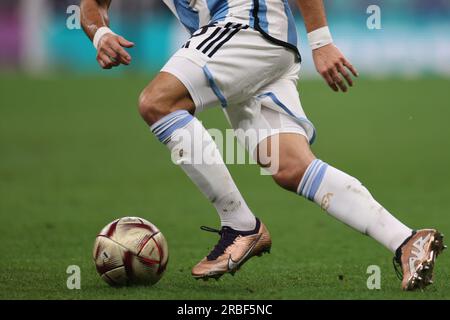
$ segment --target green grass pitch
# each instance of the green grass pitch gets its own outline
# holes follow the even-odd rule
[[[266,299],[436,299],[450,298],[450,253],[444,253],[438,260],[434,285],[423,292],[403,293],[391,265],[392,254],[369,238],[351,230],[304,199],[280,189],[254,165],[232,165],[230,170],[252,209],[268,225],[273,237],[272,254],[250,260],[235,277],[227,275],[218,281],[198,282],[191,278],[190,269],[217,241],[216,235],[199,231],[199,225],[217,226],[218,219],[213,209],[178,167],[172,164],[166,148],[158,143],[137,114],[137,96],[148,80],[142,77],[110,78],[53,78],[37,80],[19,76],[1,76],[0,82],[0,298],[5,299]],[[450,84],[448,80],[431,79],[415,80],[362,80],[347,94],[335,94],[320,81],[300,81],[300,92],[305,111],[317,127],[318,137],[313,149],[320,158],[358,177],[391,212],[412,227],[436,227],[450,236],[450,141]],[[96,273],[91,257],[92,246],[96,233],[111,220],[125,215],[137,215],[152,221],[163,231],[169,243],[170,259],[166,274],[155,287],[110,288]],[[226,128],[226,122],[220,109],[205,111],[201,118],[209,128]],[[68,290],[66,269],[70,264],[81,267],[81,290]],[[381,290],[367,290],[368,265],[379,265],[381,269]]]

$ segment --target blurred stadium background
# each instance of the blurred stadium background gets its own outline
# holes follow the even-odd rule
[[[391,1],[369,0],[336,0],[325,1],[331,28],[335,41],[364,75],[383,76],[401,76],[410,77],[425,74],[433,74],[450,77],[450,0],[403,0]],[[80,73],[100,72],[93,57],[95,52],[81,30],[71,30],[66,27],[69,6],[79,4],[78,0],[3,0],[0,4],[0,66],[2,70],[19,70],[27,72],[65,71]],[[116,72],[156,72],[187,36],[185,31],[170,13],[161,0],[112,0],[111,19],[112,28],[138,44],[133,51],[135,62],[131,68],[121,69]],[[304,57],[303,76],[315,76],[302,22],[297,10],[295,11],[300,33],[300,47]],[[369,30],[366,26],[367,12],[368,6],[373,4],[381,6],[381,30]]]

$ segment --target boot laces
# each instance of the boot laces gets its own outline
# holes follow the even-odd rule
[[[415,235],[417,231],[413,230],[410,236],[407,237],[400,246],[396,249],[395,254],[392,260],[394,269],[398,278],[401,280],[403,279],[403,274],[401,260],[402,253],[403,255],[402,249],[406,243],[408,243],[411,238]]]
[[[231,228],[224,226],[220,230],[212,228],[205,226],[201,226],[200,229],[204,231],[211,232],[219,234],[220,238],[218,242],[207,256],[208,261],[214,260],[221,256],[229,246],[233,244],[236,239],[239,235],[239,233]]]
[[[396,274],[399,280],[402,280],[403,278],[402,266],[401,264],[395,256],[394,256],[392,260],[393,266]]]

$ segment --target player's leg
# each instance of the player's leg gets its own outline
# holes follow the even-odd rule
[[[215,143],[203,125],[193,115],[195,108],[195,104],[189,92],[183,83],[175,76],[166,72],[161,72],[142,92],[139,101],[139,109],[140,113],[158,139],[168,147],[171,152],[173,161],[180,166],[214,206],[220,217],[222,226],[228,226],[238,230],[254,230],[256,222],[255,218],[242,197],[224,163]],[[206,149],[208,158],[204,158]]]
[[[267,127],[278,130],[279,134],[260,138],[259,145],[255,148],[256,156],[262,165],[268,163],[268,159],[276,159],[277,167],[272,172],[274,180],[282,187],[298,194],[314,202],[334,217],[357,230],[371,237],[396,254],[397,261],[402,265],[403,275],[402,288],[407,289],[414,289],[431,283],[432,272],[436,255],[443,250],[442,236],[435,230],[429,229],[414,231],[398,220],[379,203],[375,199],[367,189],[358,179],[316,158],[310,148],[310,142],[313,137],[311,130],[311,124],[305,119],[296,90],[295,81],[282,79],[276,83],[264,89],[265,93],[259,96],[263,105],[259,116],[251,121],[255,128]]]
[[[269,153],[271,159],[277,159],[278,166],[271,171],[275,182],[284,188],[303,196],[316,203],[333,216],[361,232],[369,235],[394,252],[406,238],[411,235],[412,230],[400,222],[376,201],[365,187],[355,178],[316,158],[312,152],[309,145],[314,138],[314,126],[307,120],[301,105],[296,86],[296,77],[291,75],[298,73],[298,67],[293,66],[284,77],[262,89],[258,96],[261,109],[259,116],[251,118],[251,127],[255,129],[267,128],[279,131],[275,147],[270,136],[265,139],[260,136],[258,146],[251,151],[256,153],[259,163],[263,164],[269,162],[262,158]],[[233,113],[229,118],[234,119]]]
[[[216,208],[221,220],[221,230],[203,227],[205,231],[217,231],[221,238],[208,255],[199,262],[192,270],[192,275],[198,279],[217,278],[228,272],[233,273],[246,261],[254,255],[259,255],[270,250],[271,244],[270,235],[263,223],[253,215],[236,186],[225,165],[218,149],[211,136],[193,114],[211,105],[217,105],[228,96],[226,93],[218,95],[218,88],[213,86],[213,77],[221,73],[213,68],[209,69],[201,62],[206,57],[195,48],[209,39],[212,33],[221,35],[234,33],[235,29],[220,26],[212,28],[189,40],[190,48],[186,46],[171,58],[162,71],[142,93],[139,102],[139,109],[141,114],[159,140],[168,146],[172,156],[172,161],[180,165],[187,174]]]
[[[344,172],[316,158],[311,151],[307,139],[302,135],[291,133],[282,133],[277,138],[278,150],[272,149],[271,137],[267,137],[268,141],[260,144],[259,152],[262,158],[266,154],[279,158],[279,166],[278,171],[273,173],[273,178],[276,183],[287,190],[294,192],[314,202],[334,217],[357,230],[375,239],[393,252],[412,234],[412,230],[395,218],[381,205],[377,202],[359,180]]]
[[[310,149],[307,139],[302,135],[288,133],[277,136],[278,150],[270,149],[272,145],[270,141],[273,137],[268,137],[268,142],[261,143],[262,147],[259,151],[262,156],[269,154],[272,158],[278,151],[279,163],[279,170],[272,175],[278,185],[288,190],[296,193],[314,202],[334,217],[364,234],[368,235],[383,245],[394,253],[397,261],[401,266],[403,275],[402,288],[406,290],[411,290],[424,287],[432,282],[434,262],[436,257],[444,248],[441,234],[434,229],[412,230],[397,219],[375,200],[369,191],[359,180],[344,172],[314,157]]]
[[[240,141],[251,136],[250,131],[254,129],[257,140],[246,145],[262,167],[267,167],[277,184],[290,191],[295,192],[315,202],[334,217],[363,233],[367,234],[383,244],[392,251],[396,250],[405,239],[411,235],[412,230],[402,224],[380,205],[374,199],[363,185],[355,178],[317,159],[310,149],[309,144],[312,134],[307,134],[308,127],[306,119],[302,122],[280,110],[270,108],[270,101],[284,106],[295,105],[288,110],[293,113],[290,109],[295,110],[297,115],[302,113],[296,91],[294,97],[289,97],[285,89],[291,86],[290,81],[280,81],[279,86],[280,90],[275,86],[270,88],[270,99],[260,99],[263,104],[258,112],[258,106],[253,106],[254,112],[249,114],[249,118],[243,119],[241,114],[235,114],[238,110],[230,109],[226,111]],[[240,136],[244,132],[246,137]]]
[[[159,139],[167,144],[171,150],[174,161],[179,163],[216,207],[222,220],[222,227],[218,230],[206,227],[202,230],[215,231],[220,234],[220,239],[211,252],[192,269],[192,273],[195,278],[219,277],[228,272],[233,273],[246,261],[253,256],[269,251],[271,246],[270,234],[262,222],[254,217],[233,182],[216,147],[214,153],[218,155],[198,164],[197,150],[199,142],[204,155],[208,156],[211,152],[210,146],[215,143],[192,114],[192,107],[191,114],[178,108],[185,109],[183,100],[189,92],[196,112],[213,104],[226,108],[228,104],[232,104],[249,99],[262,86],[281,74],[288,64],[295,59],[294,55],[283,48],[268,42],[256,31],[241,23],[221,22],[216,24],[203,27],[192,35],[182,48],[172,57],[162,70],[175,76],[184,86],[181,95],[173,94],[174,84],[168,85],[164,82],[157,82],[150,85],[141,96],[141,112]],[[178,139],[186,133],[193,138],[187,140],[180,145]],[[202,137],[197,136],[195,131],[203,131]],[[255,59],[258,54],[262,58]],[[169,104],[172,109],[167,110]],[[175,130],[181,128],[188,130]]]

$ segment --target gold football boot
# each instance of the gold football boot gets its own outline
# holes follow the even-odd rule
[[[250,231],[238,231],[226,226],[218,230],[207,227],[201,227],[202,230],[219,233],[220,237],[219,241],[210,254],[200,261],[192,270],[192,276],[197,279],[202,279],[206,280],[210,278],[218,279],[227,272],[233,275],[247,260],[254,256],[262,256],[263,253],[269,253],[272,244],[270,235],[265,225],[256,218],[256,226],[254,230]]]
[[[399,278],[402,279],[402,290],[411,290],[422,289],[433,283],[433,271],[436,258],[446,247],[443,243],[443,235],[436,230],[432,229],[423,229],[414,232],[397,250],[394,259],[394,265]],[[398,270],[396,263],[401,267],[401,271]]]

